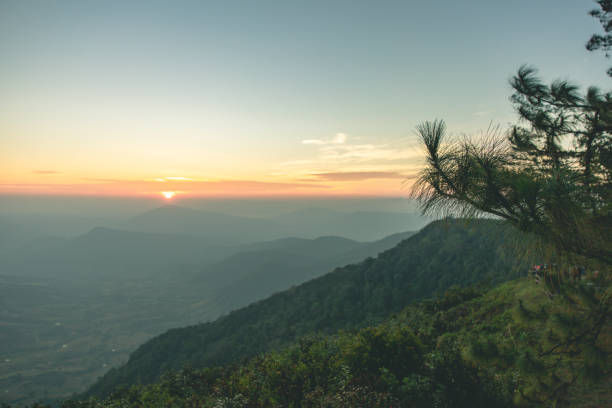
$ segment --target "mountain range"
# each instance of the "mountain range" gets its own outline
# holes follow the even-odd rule
[[[328,236],[312,239],[292,237],[230,246],[218,245],[202,236],[124,230],[118,228],[97,227],[75,237],[44,236],[30,240],[0,260],[0,341],[3,345],[0,358],[9,362],[0,363],[0,389],[10,390],[0,401],[21,402],[32,401],[43,396],[58,396],[82,390],[111,367],[122,363],[139,344],[169,329],[206,321],[326,273],[339,265],[355,263],[392,247],[413,233],[394,234],[378,241],[362,242],[335,236]]]
[[[211,322],[169,331],[144,344],[135,351],[125,365],[111,370],[92,386],[88,395],[105,395],[118,386],[155,381],[164,372],[188,365],[193,367],[212,366],[224,364],[283,346],[306,334],[316,332],[331,333],[340,329],[352,329],[375,323],[419,299],[430,296],[454,285],[468,285],[487,279],[493,282],[501,282],[518,276],[525,270],[528,261],[519,256],[518,240],[512,231],[492,220],[477,220],[468,224],[463,220],[447,220],[433,223],[393,248],[360,263],[337,268],[327,274],[254,303]]]

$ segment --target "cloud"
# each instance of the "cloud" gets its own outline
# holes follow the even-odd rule
[[[348,136],[343,133],[338,133],[332,138],[327,140],[317,139],[308,139],[302,140],[302,144],[309,145],[340,145],[346,143]]]
[[[308,156],[302,159],[284,162],[278,165],[289,169],[286,173],[295,175],[297,181],[323,183],[328,183],[335,188],[347,188],[346,183],[342,187],[334,183],[340,183],[364,181],[369,185],[376,184],[376,180],[380,180],[381,189],[385,185],[389,186],[396,180],[405,183],[413,179],[423,166],[425,153],[422,146],[415,141],[407,138],[387,140],[383,143],[364,143],[356,144],[350,143],[345,134],[337,134],[334,139],[326,140],[315,139],[302,141],[302,143],[316,145],[314,149],[308,151]]]
[[[311,175],[321,180],[328,181],[360,181],[372,179],[407,179],[409,176],[393,171],[350,171],[348,172],[333,172],[315,173]]]
[[[420,148],[412,147],[396,147],[385,145],[365,144],[355,145],[345,144],[347,145],[325,146],[321,147],[320,152],[320,158],[325,161],[361,163],[368,162],[377,162],[382,163],[396,160],[401,161],[410,161],[422,158],[423,154]]]
[[[309,145],[322,145],[326,144],[326,142],[322,140],[318,139],[304,139],[306,140],[302,140],[302,144]]]
[[[389,165],[393,163],[414,164],[420,163],[424,155],[423,148],[414,141],[405,139],[392,141],[391,143],[367,143],[355,144],[349,143],[347,134],[341,133],[337,133],[334,137],[326,140],[320,139],[306,139],[301,141],[302,144],[316,146],[317,155],[306,160],[298,160],[281,163],[280,166],[298,166],[302,164],[316,164],[318,168],[334,166],[341,162],[344,167],[348,165],[368,166],[385,164]]]
[[[35,174],[44,175],[51,175],[60,174],[60,172],[53,170],[33,170],[34,175]]]
[[[347,135],[343,133],[337,133],[333,139],[332,138],[332,143],[335,144],[343,144],[345,143],[347,139]]]
[[[163,179],[168,180],[175,180],[188,181],[192,181],[193,179],[185,177],[176,176],[174,177],[166,177]]]

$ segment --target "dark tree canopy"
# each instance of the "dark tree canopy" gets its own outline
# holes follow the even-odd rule
[[[427,166],[421,173],[413,191],[426,212],[441,210],[460,215],[489,214],[508,221],[521,230],[533,233],[560,250],[612,264],[612,183],[612,94],[592,87],[582,94],[577,86],[565,81],[555,81],[547,86],[537,77],[534,68],[522,67],[510,82],[514,92],[511,98],[521,120],[510,132],[507,138],[501,137],[498,132],[491,132],[483,139],[477,142],[467,139],[451,143],[445,139],[445,123],[438,120],[421,124],[416,128],[427,150]]]
[[[609,57],[609,52],[612,47],[612,0],[598,0],[597,2],[600,7],[601,8],[592,10],[589,14],[599,20],[604,30],[604,34],[594,34],[587,43],[586,47],[589,51],[600,50],[604,51],[606,57]],[[609,76],[612,76],[612,67],[607,72]]]

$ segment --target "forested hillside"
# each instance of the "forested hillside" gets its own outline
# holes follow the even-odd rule
[[[241,246],[241,252],[207,268],[191,281],[196,289],[201,281],[207,287],[219,288],[214,298],[214,303],[217,310],[230,311],[247,305],[255,301],[263,299],[275,293],[318,277],[338,266],[350,264],[358,262],[392,248],[404,239],[410,237],[414,232],[397,233],[378,241],[362,243],[335,236],[320,237],[313,240],[294,238],[290,238]]]
[[[146,343],[133,353],[126,365],[110,371],[89,390],[90,395],[106,395],[117,386],[155,381],[165,371],[189,365],[194,367],[213,366],[228,363],[288,344],[299,337],[314,332],[331,333],[341,329],[351,329],[377,323],[415,301],[443,291],[454,284],[469,285],[484,279],[499,282],[513,278],[526,271],[526,264],[518,257],[516,236],[511,230],[492,220],[445,220],[433,223],[392,249],[358,264],[339,268],[326,275],[231,313],[213,322],[170,331]]]
[[[291,346],[235,364],[201,369],[188,369],[167,373],[157,384],[124,388],[102,401],[65,402],[64,408],[163,407],[375,407],[479,407],[544,406],[529,392],[534,381],[545,381],[547,374],[525,361],[551,333],[552,328],[543,322],[535,322],[525,317],[524,308],[533,309],[566,307],[560,301],[550,303],[544,287],[530,279],[522,278],[488,290],[483,288],[451,289],[438,299],[424,301],[410,306],[381,324],[330,336],[314,335],[304,337]],[[608,407],[612,402],[609,380],[595,385],[583,379],[558,390],[557,395],[565,403],[557,406],[586,407]],[[574,356],[539,355],[539,362],[554,362],[562,376],[574,376]],[[609,351],[612,346],[610,336],[612,327],[605,325],[598,345]],[[584,287],[593,287],[592,282],[586,281]],[[553,405],[551,398],[543,405]]]

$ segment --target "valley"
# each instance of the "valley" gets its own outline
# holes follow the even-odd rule
[[[212,240],[206,233],[191,235],[157,232],[160,223],[140,224],[142,231],[103,227],[95,227],[81,235],[64,237],[42,236],[33,238],[9,252],[0,263],[0,339],[3,345],[0,351],[0,402],[19,403],[58,398],[82,391],[111,368],[120,366],[139,345],[169,329],[210,321],[233,310],[326,273],[338,266],[360,261],[394,246],[413,233],[399,233],[371,242],[359,242],[351,239],[331,236],[316,238],[281,238],[268,241],[241,243],[245,226],[228,215],[222,222],[235,221],[234,231],[222,245]],[[207,221],[208,214],[186,208],[161,208],[172,212],[164,225],[177,225],[178,219],[195,224]],[[316,222],[330,228],[328,219]]]

